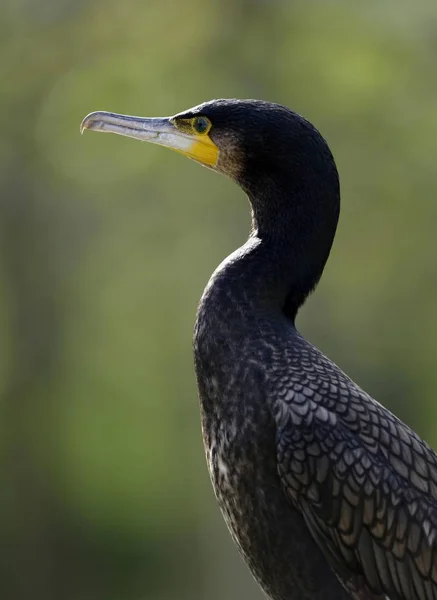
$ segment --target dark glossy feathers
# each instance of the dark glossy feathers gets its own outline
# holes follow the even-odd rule
[[[284,376],[276,392],[277,452],[279,473],[287,496],[297,509],[301,511],[312,534],[332,567],[352,592],[367,588],[375,594],[386,593],[390,598],[431,600],[437,597],[437,555],[435,550],[437,530],[437,457],[433,450],[408,427],[364,392],[317,350],[302,339],[295,346],[289,360],[284,356]]]

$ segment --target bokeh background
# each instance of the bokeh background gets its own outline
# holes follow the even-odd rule
[[[313,0],[152,0],[2,0],[0,7],[0,598],[7,600],[257,600],[263,598],[233,546],[215,503],[204,462],[191,351],[192,328],[198,299],[214,267],[246,238],[249,226],[248,205],[242,193],[230,182],[169,151],[116,136],[79,135],[79,123],[87,113],[97,109],[153,116],[171,114],[213,97],[258,97],[287,104],[314,122],[329,141],[341,173],[343,210],[337,238],[323,281],[298,318],[299,329],[347,371],[360,384],[437,446],[436,405],[437,377],[437,169],[437,5],[435,0],[364,2]]]

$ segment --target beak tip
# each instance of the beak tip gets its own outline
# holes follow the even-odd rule
[[[90,130],[98,128],[99,123],[99,119],[103,114],[107,114],[100,111],[95,111],[88,114],[82,121],[80,125],[80,133],[82,136],[86,129],[90,129]],[[103,128],[100,121],[100,128]]]
[[[85,117],[82,121],[80,125],[80,134],[83,135],[84,131],[89,128],[90,118],[90,116],[93,114],[91,113]]]

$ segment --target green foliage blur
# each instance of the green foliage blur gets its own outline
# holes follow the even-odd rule
[[[437,50],[435,29],[437,6],[434,0],[370,2],[311,0],[184,0],[125,0],[7,0],[0,4],[0,598],[7,600],[255,600],[263,597],[236,552],[216,507],[203,458],[191,345],[196,304],[211,272],[224,257],[244,241],[249,229],[248,203],[233,183],[167,150],[116,136],[78,133],[82,117],[96,109],[148,116],[169,115],[214,97],[258,97],[287,104],[315,123],[330,143],[340,171],[343,208],[336,242],[321,285],[299,317],[298,328],[365,388],[437,447],[436,405],[437,377],[437,167]]]

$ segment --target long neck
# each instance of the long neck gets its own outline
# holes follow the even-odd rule
[[[265,181],[261,187],[259,178],[255,188],[246,187],[252,207],[252,234],[244,245],[225,260],[214,273],[206,290],[204,299],[210,297],[216,303],[227,305],[234,304],[242,307],[245,314],[267,310],[279,312],[294,320],[298,310],[318,282],[325,266],[335,234],[339,212],[339,196],[334,185],[334,194],[326,196],[326,188],[312,188],[312,195],[307,195],[292,187],[288,178],[283,183],[277,176],[274,181]]]
[[[326,189],[312,187],[312,195],[304,194],[302,190],[290,189],[290,183],[287,179],[287,187],[277,180],[256,191],[257,197],[251,197],[253,236],[260,240],[259,246],[253,256],[251,274],[257,288],[270,290],[270,298],[278,309],[294,320],[299,309],[308,295],[318,283],[329,255],[335,234],[339,215],[339,194],[326,194]]]

